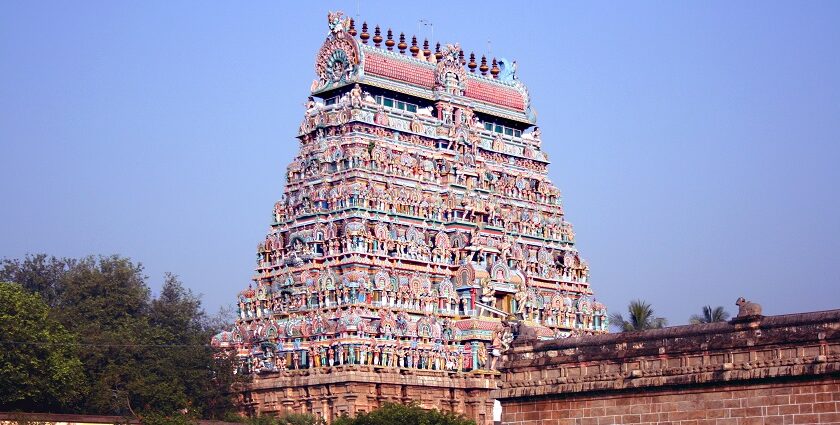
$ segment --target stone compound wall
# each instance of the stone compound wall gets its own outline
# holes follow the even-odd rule
[[[490,394],[502,402],[502,422],[506,424],[637,424],[666,423],[687,425],[796,424],[840,424],[840,310],[769,317],[756,316],[736,319],[731,322],[685,326],[645,332],[605,335],[555,341],[520,343],[504,355],[500,368],[502,372],[500,389]]]
[[[12,412],[0,412],[0,425],[112,425],[142,425],[141,420],[134,418],[130,418],[118,416],[74,414],[34,413]],[[211,420],[199,420],[194,423],[197,425],[241,425],[237,423]]]
[[[723,386],[690,390],[640,391],[632,394],[587,396],[579,394],[547,400],[543,399],[530,401],[518,400],[504,403],[503,422],[515,424],[537,424],[542,423],[565,424],[636,424],[667,423],[688,425],[795,424],[840,423],[840,380],[828,379],[809,383],[795,382],[782,382],[764,385]]]

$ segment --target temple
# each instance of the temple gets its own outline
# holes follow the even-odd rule
[[[257,265],[253,283],[239,295],[237,327],[214,337],[213,345],[238,350],[242,373],[254,375],[244,396],[251,412],[310,412],[330,420],[337,415],[371,410],[386,401],[412,402],[462,413],[482,424],[492,421],[490,391],[497,387],[496,361],[509,347],[515,333],[527,332],[531,339],[553,339],[607,332],[607,309],[593,299],[588,266],[577,251],[572,225],[565,220],[559,190],[547,177],[548,160],[527,89],[516,76],[516,62],[466,55],[459,45],[431,46],[375,28],[372,35],[365,23],[359,33],[354,22],[339,12],[328,14],[329,33],[316,57],[316,75],[298,133],[299,153],[287,169],[285,190],[273,209],[268,234],[257,248]]]

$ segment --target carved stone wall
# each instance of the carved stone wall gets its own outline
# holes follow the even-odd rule
[[[482,424],[491,423],[493,402],[488,396],[490,390],[496,388],[497,373],[453,375],[428,371],[415,371],[405,370],[400,373],[378,367],[349,365],[334,367],[329,373],[318,369],[258,375],[250,386],[246,401],[249,411],[264,414],[291,412],[315,414],[329,421],[343,414],[353,415],[359,412],[368,412],[387,402],[406,404],[416,402],[421,406],[460,413]]]
[[[502,422],[506,424],[601,424],[624,423],[734,424],[840,423],[840,310],[769,317],[758,316],[719,323],[677,327],[645,332],[604,335],[534,343],[521,342],[503,356],[500,367],[502,373],[500,389],[490,394],[502,403]]]

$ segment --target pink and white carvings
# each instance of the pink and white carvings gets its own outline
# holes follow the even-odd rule
[[[607,332],[606,308],[591,297],[588,265],[578,254],[571,224],[565,221],[558,188],[547,177],[547,163],[526,88],[509,70],[507,80],[497,79],[498,69],[490,76],[476,74],[473,58],[468,72],[459,45],[448,45],[434,53],[412,50],[414,56],[370,46],[340,14],[330,14],[330,32],[316,59],[317,74],[299,131],[300,151],[287,170],[285,191],[272,210],[270,231],[258,246],[255,282],[239,294],[237,327],[213,343],[238,348],[244,373],[357,365],[464,373],[494,368],[496,358],[508,347],[522,323],[542,339]]]

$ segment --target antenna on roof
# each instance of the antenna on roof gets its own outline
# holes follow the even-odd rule
[[[431,34],[427,37],[426,38],[434,40],[434,27],[433,23],[425,19],[422,19],[418,21],[418,32],[421,36],[422,38],[422,31],[421,27],[430,27],[431,29]]]

